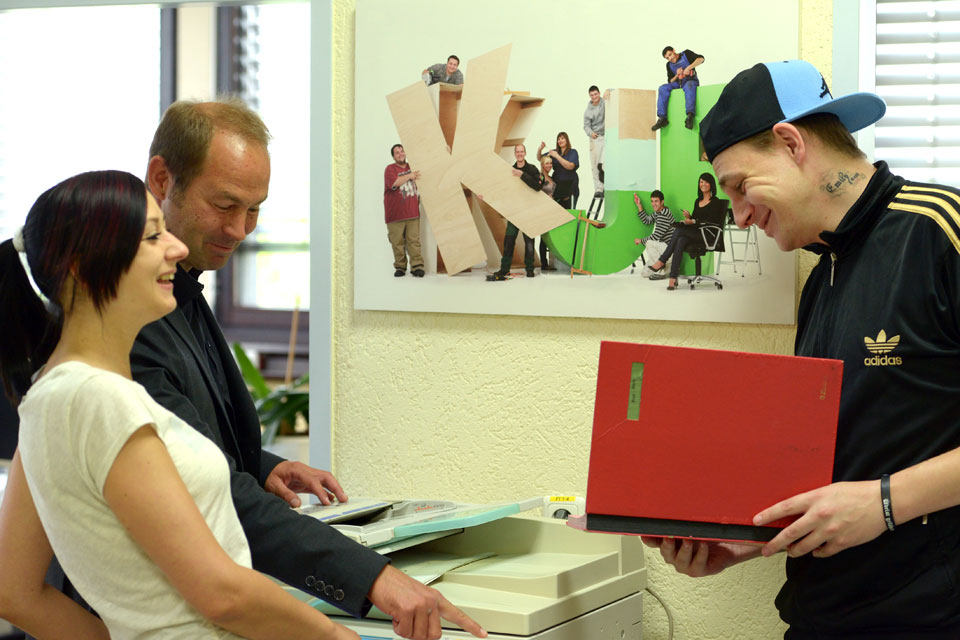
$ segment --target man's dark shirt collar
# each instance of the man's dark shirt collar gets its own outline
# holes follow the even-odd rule
[[[174,296],[177,302],[178,307],[181,309],[193,301],[203,293],[204,285],[198,281],[199,275],[203,272],[194,268],[188,272],[182,266],[178,264],[174,282]]]

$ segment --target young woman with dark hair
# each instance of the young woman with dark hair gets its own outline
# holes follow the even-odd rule
[[[712,174],[705,172],[700,175],[698,182],[697,198],[695,201],[693,214],[686,210],[682,210],[684,218],[664,252],[656,262],[649,267],[654,272],[662,271],[666,261],[672,257],[669,280],[667,290],[675,290],[682,260],[682,254],[685,248],[691,243],[702,242],[701,232],[697,220],[707,219],[711,220],[722,219],[723,212],[719,210],[727,207],[727,201],[718,199],[716,181]]]
[[[554,172],[553,177],[557,187],[552,197],[566,209],[572,209],[574,205],[573,198],[577,182],[577,170],[579,166],[579,157],[577,151],[571,147],[569,137],[566,132],[561,131],[557,135],[555,148],[543,153],[546,146],[545,142],[541,142],[537,154],[538,162],[544,157],[551,157],[554,162]]]
[[[129,352],[141,328],[176,308],[171,282],[177,263],[186,257],[188,249],[165,229],[162,212],[139,178],[125,172],[101,171],[72,177],[40,195],[15,239],[0,243],[0,368],[6,392],[21,411],[20,445],[12,463],[0,513],[0,616],[37,637],[102,638],[359,638],[252,570],[249,548],[232,503],[227,461],[217,446],[152,400],[143,388],[131,380]],[[54,552],[75,588],[102,617],[102,621],[43,581]],[[25,252],[31,275],[46,304],[35,293],[19,258]]]
[[[575,206],[578,193],[578,176],[576,172],[579,167],[579,159],[578,152],[572,148],[568,134],[562,131],[557,134],[555,149],[551,149],[545,153],[546,143],[542,141],[537,152],[538,162],[547,159],[552,160],[554,189],[552,195],[553,199],[566,209],[571,209]],[[540,237],[539,254],[541,262],[541,270],[553,271],[557,268],[550,265],[547,256],[547,246],[543,236]]]

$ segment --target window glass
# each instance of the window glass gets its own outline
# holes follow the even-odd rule
[[[269,197],[262,207],[256,232],[248,238],[234,258],[236,273],[234,285],[235,295],[240,306],[273,309],[292,309],[298,301],[301,309],[309,309],[309,208],[310,32],[310,8],[307,2],[243,7],[242,19],[246,26],[242,29],[240,93],[259,113],[270,130],[271,177]]]
[[[155,5],[134,6],[26,9],[0,12],[0,238],[7,238],[24,221],[27,211],[41,192],[68,177],[84,171],[103,169],[123,169],[143,178],[151,137],[160,116],[160,9]]]

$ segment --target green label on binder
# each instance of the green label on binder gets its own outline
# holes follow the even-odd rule
[[[631,369],[627,420],[638,420],[639,416],[641,397],[641,392],[644,364],[642,363],[633,363]]]

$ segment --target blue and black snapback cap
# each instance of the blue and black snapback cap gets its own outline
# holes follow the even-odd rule
[[[734,144],[771,128],[779,122],[791,122],[808,115],[819,113],[835,114],[849,131],[853,132],[877,122],[885,113],[886,105],[878,95],[860,92],[834,99],[821,73],[810,63],[798,59],[779,62],[760,63],[737,74],[723,90],[717,102],[700,123],[700,135],[708,160],[712,162],[716,155]]]

